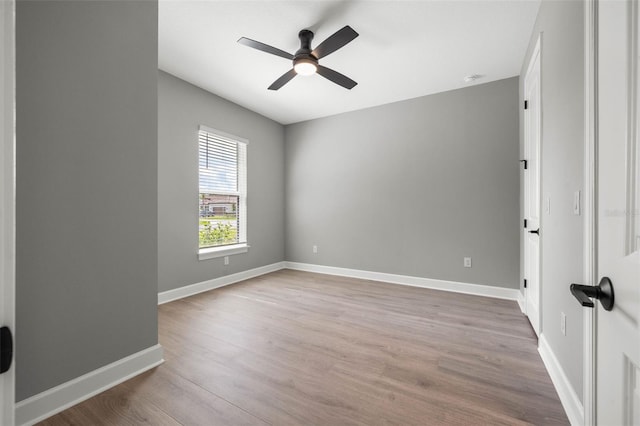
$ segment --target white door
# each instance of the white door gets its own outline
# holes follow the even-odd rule
[[[8,326],[12,331],[14,327],[14,264],[15,260],[14,237],[14,187],[15,183],[14,174],[14,47],[14,9],[15,5],[13,0],[0,0],[0,326]],[[12,366],[8,371],[0,375],[0,425],[14,425],[14,370]],[[5,345],[0,350],[6,349]]]
[[[524,268],[526,313],[536,334],[540,334],[541,315],[540,307],[540,165],[541,115],[540,58],[540,38],[538,38],[524,81],[524,97],[526,106],[524,112],[524,217],[526,225],[524,229]]]
[[[596,301],[597,338],[596,367],[596,416],[598,425],[640,425],[640,191],[640,152],[638,140],[638,42],[638,3],[634,0],[599,1],[597,5],[598,42],[597,49],[598,55],[597,172],[597,278],[609,277],[613,285],[615,302],[612,311],[607,311]]]

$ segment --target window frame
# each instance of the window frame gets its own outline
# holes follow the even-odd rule
[[[216,258],[248,252],[250,247],[248,243],[247,210],[247,180],[248,150],[249,140],[226,132],[203,125],[200,125],[197,132],[198,160],[198,200],[200,196],[200,140],[202,132],[212,135],[215,138],[229,142],[233,142],[238,144],[238,194],[230,194],[239,196],[238,205],[238,243],[202,248],[200,248],[198,239],[198,260],[204,260]],[[199,224],[200,216],[199,201],[198,204],[197,213]],[[221,192],[217,192],[214,194],[225,195],[231,195]],[[245,164],[240,164],[241,160]]]

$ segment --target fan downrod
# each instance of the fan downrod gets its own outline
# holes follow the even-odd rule
[[[295,53],[293,61],[294,69],[297,64],[306,62],[314,64],[317,69],[318,63],[318,59],[312,54],[311,43],[314,37],[314,34],[311,30],[304,29],[299,32],[298,36],[300,40],[301,46],[299,50]]]

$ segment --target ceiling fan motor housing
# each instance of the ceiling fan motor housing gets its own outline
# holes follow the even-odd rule
[[[317,66],[318,64],[318,59],[312,54],[311,43],[312,39],[313,41],[314,33],[309,30],[304,29],[299,32],[299,37],[301,45],[300,49],[295,53],[293,61],[294,66],[299,63],[311,63]]]

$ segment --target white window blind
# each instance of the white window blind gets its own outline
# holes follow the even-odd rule
[[[199,141],[199,230],[200,248],[204,248],[246,243],[246,206],[247,202],[246,197],[247,188],[246,183],[246,150],[248,141],[204,126],[200,126],[198,137]]]

